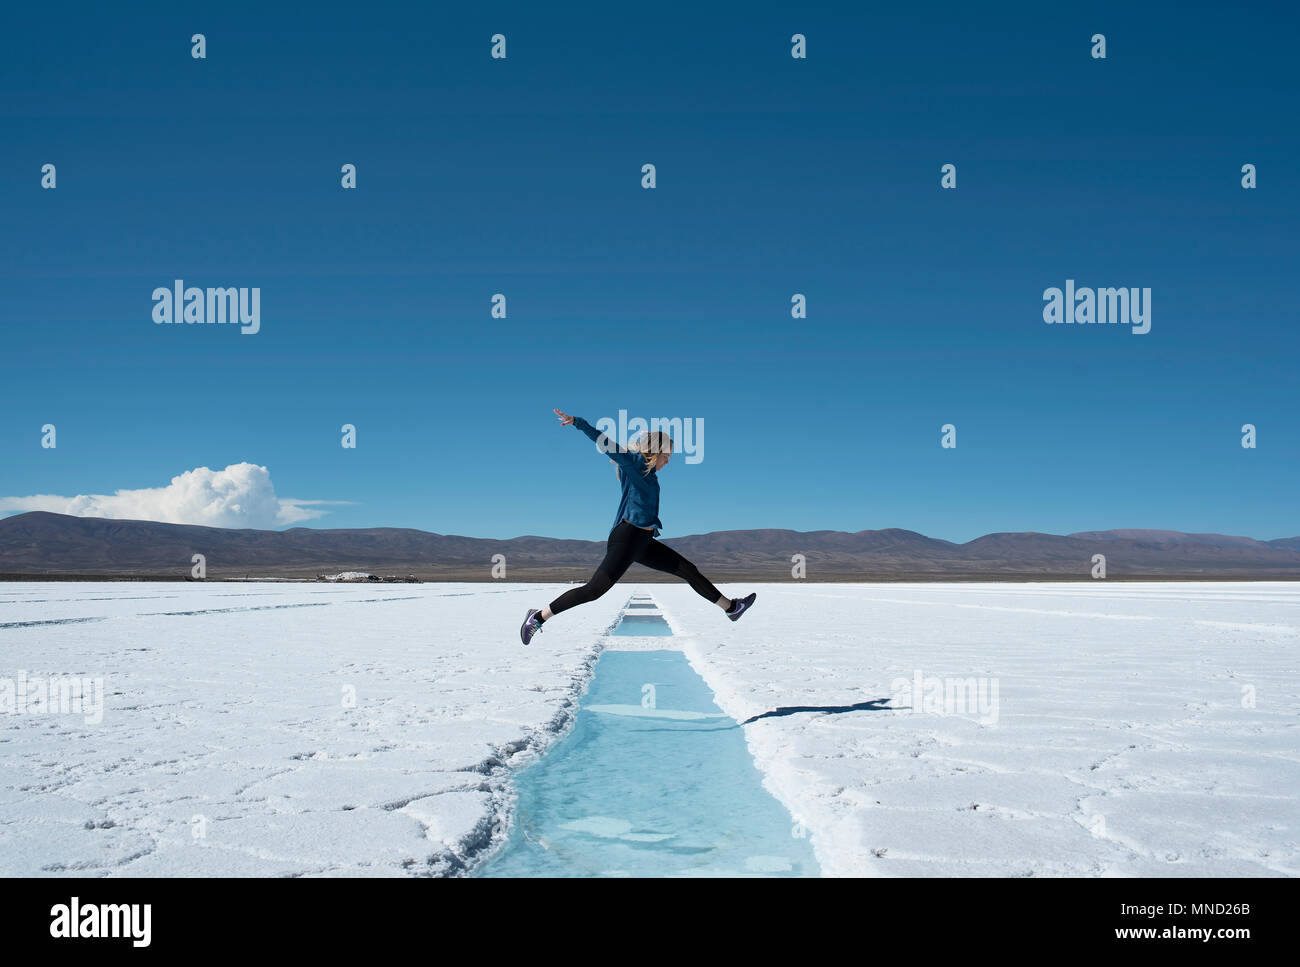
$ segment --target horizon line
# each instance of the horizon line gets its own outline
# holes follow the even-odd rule
[[[852,530],[825,528],[802,530],[786,527],[763,527],[737,528],[678,535],[664,539],[671,540],[731,533],[746,533],[760,531],[786,531],[796,534],[837,533],[850,535],[899,531],[957,546],[962,546],[984,538],[1002,535],[1037,535],[1066,538],[1095,533],[1111,534],[1123,531],[1136,531],[1151,534],[1173,534],[1190,537],[1203,536],[1223,537],[1250,540],[1259,543],[1300,539],[1300,534],[1266,539],[1214,531],[1183,531],[1163,528],[1123,527],[1100,528],[1062,533],[1032,530],[1014,531],[991,531],[965,541],[955,541],[930,535],[905,527],[892,526]],[[170,526],[201,527],[220,530],[251,530],[266,533],[285,533],[294,530],[330,531],[397,530],[411,531],[443,537],[457,537],[471,540],[508,541],[533,538],[544,540],[573,540],[596,543],[600,540],[577,537],[556,537],[537,534],[523,534],[502,538],[433,531],[417,527],[389,525],[377,525],[357,527],[316,527],[299,524],[278,528],[224,525],[155,520],[142,518],[123,518],[89,514],[64,514],[52,511],[33,511],[0,512],[0,521],[37,514],[73,519],[115,521]]]

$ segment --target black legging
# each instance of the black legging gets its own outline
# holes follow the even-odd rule
[[[680,577],[687,581],[696,592],[712,603],[716,603],[722,595],[701,573],[697,567],[673,549],[656,540],[650,531],[635,526],[624,520],[617,525],[608,538],[606,556],[589,581],[583,586],[566,591],[549,605],[552,614],[557,614],[573,607],[599,598],[617,582],[634,562]]]

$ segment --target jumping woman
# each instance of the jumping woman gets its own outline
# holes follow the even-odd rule
[[[730,599],[722,595],[695,566],[676,551],[656,539],[662,525],[658,518],[659,488],[657,472],[669,463],[673,442],[666,432],[652,431],[641,434],[625,449],[583,420],[554,409],[562,426],[574,425],[597,444],[615,465],[622,490],[622,498],[607,543],[606,555],[590,580],[583,586],[566,591],[543,609],[530,609],[521,628],[521,639],[526,646],[547,620],[570,608],[599,598],[617,582],[634,562],[685,579],[700,596],[721,607],[734,622],[755,602],[755,592],[742,599]]]

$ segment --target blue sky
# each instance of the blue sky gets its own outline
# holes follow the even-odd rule
[[[404,526],[479,536],[604,537],[618,494],[611,469],[578,432],[557,427],[552,406],[595,420],[627,413],[704,421],[703,462],[675,461],[662,473],[664,537],[738,528],[844,529],[902,527],[961,542],[988,532],[1151,527],[1275,538],[1300,534],[1296,284],[1300,237],[1294,11],[1093,4],[801,9],[799,4],[420,8],[375,3],[290,13],[269,6],[47,6],[11,13],[0,37],[0,284],[3,288],[0,373],[0,498],[157,488],[196,466],[265,465],[279,497],[340,502],[309,526]],[[189,285],[261,287],[261,332],[153,324],[151,292],[179,277]],[[1042,291],[1065,284],[1152,288],[1152,329],[1044,325]],[[957,164],[957,190],[939,188],[942,164]],[[357,165],[358,189],[340,188],[341,164]],[[42,164],[57,164],[58,188],[40,189]],[[808,295],[808,319],[790,318],[794,292]],[[1258,426],[1258,449],[1240,447],[1242,423]],[[789,57],[794,32],[807,35],[808,59]],[[505,293],[509,318],[490,318],[490,297]],[[357,425],[357,449],[339,446],[342,423]],[[1240,187],[1242,164],[1257,165],[1259,188]],[[957,449],[939,447],[942,424],[957,425]],[[504,62],[488,56],[495,32],[508,38]],[[207,36],[207,59],[190,58],[194,32]],[[1095,32],[1107,35],[1107,59],[1089,56]],[[640,188],[644,163],[657,165],[658,187]],[[39,446],[45,423],[57,426],[57,449]]]

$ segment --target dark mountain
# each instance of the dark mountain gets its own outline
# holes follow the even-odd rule
[[[584,580],[604,552],[603,542],[527,537],[500,540],[444,535],[403,528],[242,530],[32,512],[0,519],[0,575],[159,577],[185,578],[195,553],[205,555],[208,577],[305,577],[348,570],[416,576],[426,579],[490,580],[493,555],[505,554],[508,580]],[[715,532],[667,540],[716,580],[789,580],[794,555],[804,556],[807,580],[1088,579],[1094,554],[1105,554],[1109,578],[1300,578],[1300,537],[1261,541],[1243,537],[1134,529],[1084,532],[1062,536],[1031,532],[990,534],[960,545],[900,529],[849,532],[764,529]],[[636,580],[654,579],[654,573],[636,568]]]
[[[1260,547],[1264,544],[1251,538],[1214,534],[1188,534],[1174,531],[1129,529],[1121,530],[1082,532],[1067,536],[1087,540],[1118,540],[1139,542],[1152,546],[1169,546],[1190,544],[1229,547]]]

